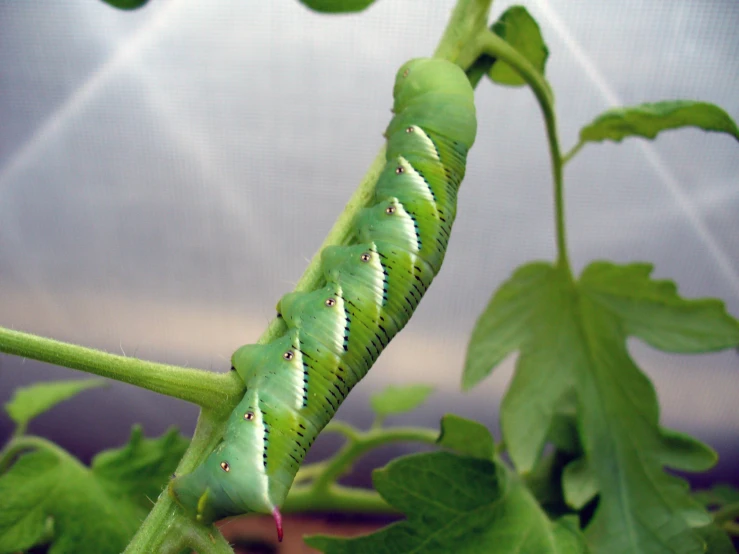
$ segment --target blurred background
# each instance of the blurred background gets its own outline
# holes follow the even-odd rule
[[[310,12],[295,0],[250,1],[155,0],[136,12],[120,12],[96,0],[0,2],[0,325],[155,361],[225,372],[236,347],[256,340],[271,319],[279,296],[291,290],[376,154],[389,119],[395,70],[408,58],[432,54],[454,2],[381,0],[362,15],[326,16]],[[485,80],[477,89],[479,127],[444,268],[407,327],[342,406],[339,417],[361,426],[371,423],[368,396],[389,384],[428,383],[437,388],[429,403],[401,421],[434,427],[446,411],[480,419],[498,434],[497,411],[514,366],[511,358],[471,394],[461,394],[459,385],[467,338],[490,296],[520,263],[554,257],[552,186],[543,123],[530,90],[498,87]],[[675,279],[684,297],[720,297],[734,317],[739,316],[739,148],[728,136],[689,130],[664,133],[654,143],[635,138],[620,144],[588,145],[565,169],[570,254],[577,271],[594,259],[654,262],[654,277]],[[521,1],[540,24],[550,51],[547,73],[556,93],[562,148],[574,146],[579,128],[608,107],[679,97],[714,102],[739,121],[739,3],[732,0],[633,0],[583,1]],[[666,356],[634,340],[630,350],[657,386],[663,424],[698,436],[720,452],[720,465],[694,482],[739,481],[739,355],[733,351],[701,356]],[[116,382],[86,393],[36,420],[30,428],[88,460],[95,452],[124,443],[136,422],[152,437],[174,424],[190,435],[198,412],[193,406]],[[43,380],[85,377],[71,370],[0,354],[0,403],[8,400],[16,387]],[[378,452],[355,469],[353,482],[369,484],[369,469],[404,451],[398,447]],[[315,459],[336,445],[330,437],[321,437],[310,456]],[[10,420],[0,414],[0,443],[10,435]],[[495,19],[510,4],[500,3],[493,8]]]

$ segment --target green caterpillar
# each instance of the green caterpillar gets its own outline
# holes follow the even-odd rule
[[[310,445],[333,416],[346,395],[366,373],[396,333],[404,327],[442,264],[456,210],[457,192],[465,172],[466,155],[477,134],[473,91],[464,72],[451,62],[435,59],[414,59],[403,65],[397,73],[394,89],[394,116],[386,131],[387,144],[386,163],[378,179],[372,204],[361,212],[356,221],[354,234],[348,245],[327,247],[320,255],[326,284],[314,291],[287,294],[279,301],[278,312],[289,328],[284,335],[267,344],[243,346],[233,354],[232,365],[246,383],[246,394],[229,418],[224,438],[203,464],[189,474],[174,478],[168,490],[188,514],[205,523],[250,511],[274,515],[279,539],[283,539],[280,509]]]

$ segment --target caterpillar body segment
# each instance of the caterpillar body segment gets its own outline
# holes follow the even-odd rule
[[[374,198],[356,219],[353,237],[348,245],[327,247],[320,255],[325,284],[314,291],[288,293],[277,305],[288,332],[268,344],[243,346],[233,354],[232,364],[246,384],[246,394],[229,419],[223,440],[194,472],[174,478],[168,489],[185,511],[203,523],[247,512],[272,514],[282,537],[280,509],[308,449],[354,386],[361,380],[393,337],[405,326],[442,264],[455,215],[457,192],[465,172],[466,156],[475,139],[476,121],[473,91],[462,69],[447,61],[434,59],[418,59],[405,63],[398,72],[394,88],[394,116],[386,131],[387,144],[386,163],[376,183]]]

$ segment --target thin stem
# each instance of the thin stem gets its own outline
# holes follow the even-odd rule
[[[78,460],[56,444],[42,437],[26,435],[11,439],[5,447],[0,453],[0,474],[4,473],[12,463],[16,456],[25,451],[30,450],[37,450],[39,449],[48,451],[60,458],[72,460],[82,467]]]
[[[365,489],[351,488],[335,484],[316,492],[313,486],[296,486],[292,488],[283,507],[283,513],[310,512],[347,512],[371,514],[389,514],[398,513],[397,509],[392,507],[375,491]]]
[[[476,43],[477,47],[465,52],[466,56],[475,56],[470,59],[460,60],[471,64],[482,54],[486,54],[507,63],[517,71],[532,89],[544,116],[549,146],[552,170],[554,181],[554,192],[557,246],[558,254],[557,265],[572,281],[572,276],[567,249],[564,204],[562,160],[556,126],[556,116],[554,110],[554,99],[550,86],[541,74],[528,60],[501,38],[490,31],[485,31],[477,36]]]
[[[465,49],[471,38],[484,31],[487,27],[492,0],[458,0],[443,34],[435,51],[434,57],[441,58],[460,64],[466,70],[468,68],[459,62],[461,54]]]
[[[178,553],[183,551],[193,549],[200,554],[233,554],[233,550],[221,533],[214,528],[205,528],[201,526],[194,526],[189,524],[189,519],[174,527],[175,531],[167,534],[165,539],[162,543],[161,548],[161,552],[174,552]]]
[[[333,420],[327,424],[322,433],[337,433],[342,435],[351,441],[361,440],[362,432],[349,424],[339,420]]]
[[[177,550],[166,548],[172,541],[171,536],[181,533],[182,529],[199,529],[198,533],[205,533],[210,536],[216,537],[220,534],[214,526],[206,526],[189,519],[182,513],[166,489],[160,495],[152,510],[127,547],[124,554],[147,554],[153,552],[180,552],[182,548]],[[177,467],[176,474],[187,473],[191,471],[206,458],[220,440],[226,420],[220,413],[216,414],[210,411],[202,410],[190,445]],[[199,550],[200,554],[211,552],[230,552],[230,550]],[[194,543],[188,545],[194,547]]]
[[[350,438],[334,457],[327,461],[327,466],[324,472],[313,482],[313,489],[317,492],[328,489],[330,485],[350,469],[353,462],[367,451],[392,442],[418,442],[435,445],[438,438],[438,432],[430,429],[414,428],[404,428],[400,427],[387,429],[373,429],[365,433],[357,432],[354,438]]]
[[[299,470],[293,482],[293,486],[313,479],[324,471],[327,466],[327,462],[323,461],[302,466]]]
[[[218,373],[151,362],[108,353],[89,348],[0,327],[0,351],[6,353],[20,356],[79,370],[124,382],[199,405],[205,408],[221,408],[226,401],[236,402],[243,393],[244,385],[234,372]]]
[[[739,502],[734,503],[730,504],[724,506],[713,513],[713,518],[716,523],[721,524],[731,521],[739,517]]]
[[[584,146],[586,142],[579,141],[575,146],[562,157],[562,164],[563,166],[569,162]]]

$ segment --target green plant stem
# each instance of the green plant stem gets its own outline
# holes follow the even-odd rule
[[[730,536],[739,537],[739,524],[732,521],[723,523],[723,528]]]
[[[392,442],[419,442],[427,444],[436,444],[438,437],[438,432],[430,429],[412,428],[372,429],[364,433],[355,431],[354,437],[348,436],[347,442],[334,457],[327,461],[327,465],[325,469],[315,480],[312,486],[317,496],[324,492],[340,477],[350,469],[353,462],[367,451]]]
[[[572,281],[572,275],[567,248],[564,205],[563,162],[557,132],[553,93],[548,83],[541,73],[522,55],[505,41],[491,31],[486,29],[478,33],[474,41],[469,42],[469,46],[461,50],[458,61],[459,65],[466,71],[484,54],[506,63],[516,70],[531,88],[543,113],[549,146],[554,186],[556,241],[558,254],[557,265]]]
[[[466,70],[472,62],[467,65],[460,64],[460,58],[471,38],[477,36],[486,30],[492,0],[458,0],[453,10],[448,23],[433,56],[457,63]]]
[[[189,547],[200,553],[223,554],[233,554],[233,550],[230,545],[219,531],[214,528],[209,532],[200,527],[192,526],[186,522],[180,527],[180,532],[175,536],[181,540],[171,545],[164,545],[166,551],[178,553],[182,551],[184,547]]]
[[[315,479],[315,477],[323,472],[327,465],[326,461],[321,461],[302,466],[299,470],[296,476],[293,484],[294,486],[301,483]]]
[[[350,511],[358,513],[396,513],[397,511],[386,503],[379,494],[373,491],[342,486],[335,483],[341,476],[350,470],[353,462],[368,451],[391,442],[418,442],[426,444],[437,444],[438,431],[422,428],[404,427],[385,429],[371,429],[364,433],[343,422],[332,422],[323,432],[338,432],[347,438],[347,442],[333,458],[303,468],[301,481],[307,480],[309,476],[318,475],[312,484],[293,486],[289,493],[283,508],[283,512],[328,511]]]
[[[398,511],[386,503],[378,493],[370,490],[346,487],[338,484],[334,484],[319,491],[315,490],[313,486],[300,485],[292,488],[283,507],[283,513],[308,512],[347,512],[371,514],[394,514]]]
[[[39,449],[48,451],[60,458],[68,459],[73,461],[78,465],[80,465],[79,461],[71,456],[63,449],[51,441],[42,437],[25,435],[11,439],[0,453],[0,474],[4,473],[12,463],[16,456],[25,451],[30,450],[37,450]]]
[[[125,554],[134,554],[180,552],[183,548],[178,544],[170,550],[170,545],[174,543],[172,536],[182,534],[183,529],[195,529],[193,537],[204,535],[216,537],[221,535],[214,526],[200,524],[189,519],[181,512],[165,489],[160,495],[151,511],[125,550]],[[215,447],[222,436],[225,425],[225,419],[221,412],[216,413],[205,410],[201,410],[191,443],[177,467],[176,474],[187,473],[193,470]],[[216,545],[211,549],[202,549],[205,542],[199,545],[198,553],[203,554],[229,552]],[[184,545],[196,548],[195,544],[188,543]]]
[[[563,166],[569,162],[584,146],[586,142],[580,141],[562,157],[562,164]]]
[[[0,327],[0,352],[11,354],[75,369],[124,382],[193,403],[205,408],[220,408],[227,402],[236,402],[243,394],[243,383],[234,372],[218,373],[145,361],[104,352],[89,348]]]
[[[718,524],[723,524],[739,518],[739,502],[724,506],[716,511],[712,514],[714,521]]]

